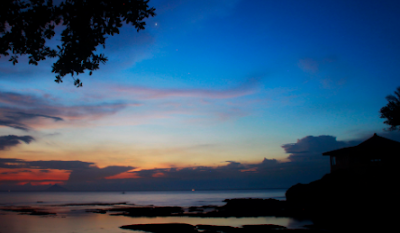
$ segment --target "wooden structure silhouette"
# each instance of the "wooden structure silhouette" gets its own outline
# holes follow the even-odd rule
[[[395,141],[379,136],[375,133],[372,137],[363,142],[356,146],[343,148],[323,153],[323,155],[329,155],[330,157],[331,172],[339,170],[354,170],[367,171],[379,169],[384,169],[388,168],[392,166],[398,166],[400,159],[400,142]]]

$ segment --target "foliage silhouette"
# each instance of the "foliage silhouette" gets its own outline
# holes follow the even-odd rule
[[[95,54],[97,45],[101,45],[105,48],[106,35],[118,34],[123,21],[135,27],[137,31],[145,29],[144,19],[155,15],[155,8],[148,6],[149,0],[64,0],[58,5],[53,5],[53,0],[2,0],[0,10],[0,55],[7,56],[13,54],[9,60],[15,65],[18,61],[18,55],[29,55],[29,64],[38,65],[38,62],[47,58],[59,58],[52,66],[52,72],[56,74],[55,82],[60,83],[65,75],[70,74],[74,79],[74,86],[82,87],[82,82],[74,77],[88,69],[90,75],[99,68],[100,63],[106,63],[107,59],[103,54]],[[55,27],[60,24],[65,27],[61,34],[61,44],[54,48],[47,47],[45,42],[55,36]]]
[[[400,87],[398,87],[396,92],[395,90],[395,96],[389,94],[386,98],[388,102],[388,104],[380,109],[381,114],[380,118],[384,118],[386,119],[384,123],[390,126],[389,130],[400,130]]]

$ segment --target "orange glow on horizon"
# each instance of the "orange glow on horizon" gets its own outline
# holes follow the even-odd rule
[[[125,172],[123,173],[121,173],[113,176],[105,177],[105,179],[125,179],[140,178],[137,174],[133,173]]]
[[[53,185],[57,184],[62,185],[66,182],[58,181],[46,181],[44,182],[31,182],[30,181],[31,185],[35,186],[48,185]]]
[[[18,184],[26,183],[25,184],[29,182],[30,181],[42,181],[49,182],[54,180],[59,182],[68,180],[69,178],[70,173],[66,172],[66,170],[48,169],[14,169],[2,168],[4,169],[0,169],[0,181],[22,181]],[[48,172],[43,172],[45,170]]]
[[[247,169],[243,169],[239,171],[241,172],[257,172],[257,168],[251,168]]]
[[[161,172],[159,172],[154,174],[151,176],[156,178],[157,177],[161,177],[165,176],[165,174]]]
[[[18,182],[17,185],[25,185],[29,183],[33,186],[51,185],[60,184],[58,185],[62,185],[65,183],[61,181],[46,181],[44,182]]]

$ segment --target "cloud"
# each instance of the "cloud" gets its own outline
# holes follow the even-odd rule
[[[41,180],[45,181],[52,180],[56,180],[58,176],[62,181],[71,186],[78,185],[84,185],[87,183],[92,183],[98,181],[103,180],[107,177],[116,175],[134,169],[134,167],[128,166],[109,166],[102,168],[97,167],[94,163],[79,161],[62,161],[58,160],[48,161],[32,161],[10,158],[0,158],[0,169],[7,170],[0,175],[8,175],[12,174],[15,176],[6,176],[0,177],[0,182],[5,179],[10,181],[14,180],[19,182],[23,181],[28,182],[32,180]],[[29,175],[24,175],[21,173],[32,173],[33,170],[35,174]],[[68,171],[69,174],[65,174],[64,171]],[[22,167],[25,170],[21,170]],[[54,177],[55,173],[57,177]],[[69,178],[65,178],[66,175]]]
[[[28,129],[30,128],[26,125],[16,121],[10,120],[0,119],[0,126],[5,126],[16,129],[26,131],[30,130]]]
[[[29,113],[19,112],[15,112],[15,110],[8,108],[0,108],[2,111],[2,113],[0,113],[0,125],[6,126],[9,127],[20,130],[27,131],[31,130],[31,127],[27,125],[28,124],[24,122],[28,122],[34,120],[38,118],[45,118],[54,120],[55,122],[59,121],[63,121],[63,119],[59,117],[50,116],[41,114]]]
[[[24,162],[30,167],[28,168],[47,169],[51,169],[68,170],[89,169],[94,166],[95,166],[95,164],[90,162],[74,161],[73,161],[72,161],[50,160],[52,161],[34,161]]]
[[[353,141],[349,142],[341,141],[337,141],[336,137],[327,135],[323,135],[319,136],[307,136],[299,140],[295,143],[285,144],[281,146],[285,151],[285,152],[289,154],[288,159],[293,162],[302,162],[307,161],[311,159],[315,159],[316,155],[320,155],[324,152],[344,147],[354,146],[362,142],[360,141]]]
[[[208,89],[193,88],[181,89],[176,88],[172,89],[151,88],[142,86],[120,86],[116,85],[107,87],[111,90],[116,94],[125,96],[130,95],[135,96],[141,99],[160,99],[177,97],[182,98],[193,98],[216,99],[226,99],[239,97],[254,94],[258,89],[261,81],[261,77],[253,77],[247,79],[236,87],[218,90]]]
[[[20,130],[27,131],[35,127],[42,127],[48,124],[48,122],[41,122],[45,119],[58,123],[62,122],[66,124],[73,122],[98,119],[105,116],[114,114],[130,105],[122,102],[106,103],[100,103],[84,105],[78,105],[66,106],[59,103],[53,98],[47,94],[40,96],[32,94],[22,94],[10,92],[5,92],[0,90],[0,126],[5,126]]]
[[[34,114],[19,112],[15,112],[14,111],[13,116],[6,116],[8,117],[18,121],[27,120],[33,119],[39,117],[47,118],[52,119],[55,121],[63,121],[63,119],[59,117],[50,116],[41,114]]]
[[[0,173],[0,174],[5,175],[13,174],[26,173],[32,173],[32,171],[30,170],[17,170],[19,171],[9,172],[4,172]]]
[[[45,169],[49,169],[70,170],[79,169],[90,168],[91,166],[95,166],[95,164],[94,163],[78,161],[64,161],[58,160],[42,161],[43,160],[36,161],[29,161],[20,159],[10,158],[0,158],[0,168],[22,168]]]
[[[134,167],[128,166],[110,166],[103,168],[99,168],[95,166],[91,166],[93,167],[89,167],[82,169],[74,169],[71,173],[68,182],[68,184],[72,185],[84,183],[89,182],[93,182],[99,180],[105,179],[107,177],[116,175],[134,169]]]
[[[33,141],[34,141],[34,138],[30,136],[23,136],[9,135],[7,136],[0,136],[0,150],[4,150],[18,145],[22,143],[20,142],[26,142],[24,143],[28,144]]]

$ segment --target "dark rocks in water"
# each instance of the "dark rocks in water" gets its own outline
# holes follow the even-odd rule
[[[205,217],[247,217],[270,216],[287,216],[286,211],[286,202],[273,199],[264,199],[242,198],[238,198],[236,199],[227,199],[223,201],[227,203],[224,206],[216,207],[211,211],[202,213],[200,212],[192,214],[191,212],[190,216]],[[191,210],[196,210],[193,206]]]
[[[136,230],[152,232],[157,233],[173,232],[176,233],[196,233],[198,232],[193,225],[181,223],[166,223],[162,224],[138,224],[121,226],[120,228],[125,229]]]
[[[272,224],[262,224],[258,225],[242,225],[243,229],[248,230],[250,232],[261,232],[275,230],[280,230],[287,229],[286,227],[278,225]]]
[[[55,184],[51,186],[44,191],[51,192],[65,192],[69,191],[65,188],[57,184]]]
[[[4,207],[6,208],[1,208],[1,210],[8,211],[17,212],[24,215],[56,215],[56,213],[53,213],[45,211],[38,209],[27,207]]]
[[[270,224],[252,225],[244,225],[241,227],[224,226],[210,225],[193,225],[181,223],[164,223],[162,224],[158,223],[156,224],[138,224],[121,226],[120,228],[133,230],[140,231],[144,231],[156,233],[174,232],[175,233],[197,233],[201,232],[208,233],[261,233],[268,232],[277,231],[281,233],[286,232],[294,232],[298,233],[302,232],[307,233],[319,233],[326,232],[318,230],[302,229],[287,229],[286,227],[277,225]]]
[[[91,210],[86,210],[86,212],[95,213],[106,214],[107,212],[107,210],[105,209],[89,209]]]
[[[285,215],[286,203],[285,201],[280,201],[272,198],[266,199],[239,198],[237,199],[227,199],[223,201],[227,203],[223,206],[218,208],[218,212],[222,214],[230,215],[235,216],[280,216]]]
[[[122,213],[116,214],[113,215],[120,215],[136,217],[145,217],[166,216],[177,216],[182,215],[184,211],[182,207],[177,207],[171,206],[173,207],[133,207],[113,208],[108,210],[113,212],[118,211],[122,211]]]
[[[47,212],[43,211],[33,211],[28,215],[38,215],[42,216],[47,215],[56,215],[56,213]]]
[[[237,199],[225,199],[226,204],[223,206],[205,206],[197,207],[195,206],[189,207],[188,212],[184,212],[184,208],[175,206],[171,207],[121,207],[106,209],[107,211],[114,212],[121,212],[113,215],[121,215],[135,217],[144,217],[167,216],[180,216],[203,217],[247,217],[270,216],[287,216],[286,206],[286,202],[273,199],[262,199],[241,198]]]
[[[196,225],[197,229],[201,230],[205,230],[207,232],[219,232],[230,233],[234,233],[238,232],[240,228],[238,228],[230,226],[225,226],[207,225]]]
[[[203,208],[195,206],[190,206],[192,207],[189,207],[188,211],[191,212],[202,212],[205,210]]]

